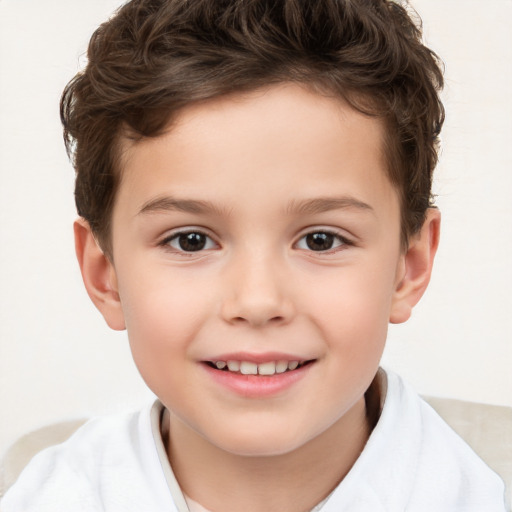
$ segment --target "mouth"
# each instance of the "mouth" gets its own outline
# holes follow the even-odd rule
[[[303,361],[295,360],[288,361],[286,360],[268,361],[260,363],[256,363],[251,361],[237,360],[229,360],[205,361],[204,363],[215,370],[237,374],[246,375],[272,376],[274,375],[292,372],[311,364],[316,360],[312,359]]]

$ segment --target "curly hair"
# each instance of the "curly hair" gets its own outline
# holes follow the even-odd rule
[[[111,253],[110,220],[120,178],[119,151],[121,137],[143,138],[159,136],[183,107],[199,101],[285,82],[301,84],[319,93],[340,98],[362,113],[384,119],[386,128],[384,140],[389,178],[400,194],[403,243],[422,226],[427,210],[432,204],[432,174],[438,158],[439,135],[444,119],[444,109],[438,95],[444,83],[440,58],[422,43],[421,23],[414,12],[392,0],[132,0],[121,7],[114,16],[96,30],[89,43],[87,67],[73,78],[64,90],[61,101],[61,114],[67,151],[72,158],[76,173],[75,198],[79,215],[86,219],[106,254]]]

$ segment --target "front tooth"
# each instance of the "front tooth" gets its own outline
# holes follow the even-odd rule
[[[215,364],[218,369],[220,369],[220,370],[225,368],[226,366],[226,362],[224,361],[217,361]]]
[[[238,361],[227,361],[227,364],[229,371],[236,372],[240,370],[240,362]]]
[[[255,363],[249,362],[245,362],[245,361],[240,363],[240,372],[245,375],[257,375],[258,373],[258,365]]]
[[[278,361],[276,365],[276,373],[284,373],[288,368],[288,362],[286,361]]]
[[[288,369],[291,370],[295,370],[298,366],[299,365],[298,361],[290,361],[288,364]]]
[[[263,363],[259,365],[258,366],[258,373],[261,375],[274,375],[276,372],[276,363],[274,362],[266,362],[268,363]]]

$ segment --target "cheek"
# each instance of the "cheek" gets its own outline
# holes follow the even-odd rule
[[[309,286],[308,302],[301,307],[313,318],[317,328],[321,330],[325,338],[336,349],[343,349],[355,357],[366,352],[381,352],[386,338],[394,283],[394,261],[390,258],[387,260],[369,262],[359,268],[351,267],[336,270],[324,277],[324,287],[317,281],[315,286]]]
[[[138,279],[136,274],[132,273],[129,279],[120,283],[119,288],[130,345],[134,360],[141,374],[153,391],[162,375],[169,377],[170,374],[178,376],[192,344],[204,320],[206,303],[210,300],[194,284],[175,276],[170,276],[170,272],[160,272],[152,275],[145,270],[143,279]]]
[[[163,343],[170,338],[165,333],[173,334],[173,337],[186,338],[186,332],[179,332],[183,329],[193,326],[201,315],[205,305],[211,301],[208,291],[213,287],[186,272],[169,268],[165,264],[155,265],[150,264],[143,265],[133,265],[129,274],[125,273],[125,277],[119,284],[119,289],[123,310],[125,314],[128,332],[138,335],[164,334]],[[141,272],[137,272],[136,268],[142,268]]]

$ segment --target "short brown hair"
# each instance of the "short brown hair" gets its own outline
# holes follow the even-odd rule
[[[389,178],[399,192],[401,200],[403,243],[421,227],[431,200],[432,173],[437,161],[439,134],[444,118],[444,110],[438,95],[444,83],[439,58],[421,42],[421,23],[415,23],[405,7],[390,0],[133,0],[120,8],[110,20],[100,26],[92,36],[88,50],[88,64],[65,88],[61,102],[61,114],[67,151],[72,156],[76,172],[75,195],[78,213],[87,220],[104,250],[111,254],[110,221],[121,169],[117,168],[120,137],[127,133],[136,138],[159,136],[180,109],[194,102],[284,82],[298,83],[344,100],[362,113],[383,118],[386,126],[385,142]]]

